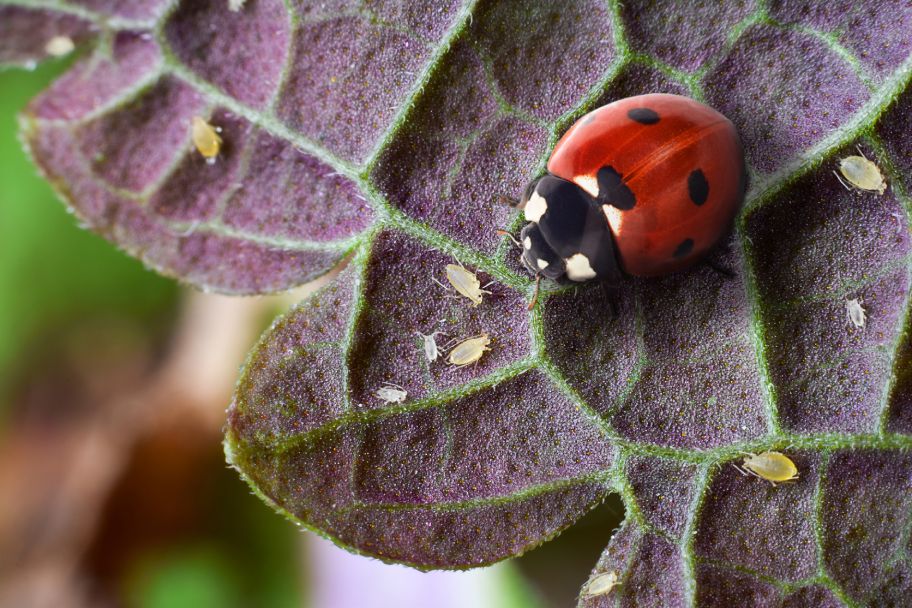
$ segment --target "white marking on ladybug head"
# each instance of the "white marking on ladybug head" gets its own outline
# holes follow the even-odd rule
[[[549,264],[546,260],[542,259],[537,259],[537,264],[538,268],[542,270],[546,269],[549,265]]]
[[[532,247],[532,243],[531,238],[527,236],[524,240],[523,243],[525,249],[530,250]]]
[[[545,213],[547,210],[547,201],[537,192],[533,192],[532,196],[529,199],[525,208],[525,218],[527,221],[537,223]]]
[[[597,274],[592,268],[588,258],[583,253],[578,253],[573,255],[565,260],[566,274],[570,280],[581,282],[594,278]]]
[[[596,177],[591,175],[580,175],[575,178],[574,181],[578,186],[597,199],[599,190],[598,183]]]

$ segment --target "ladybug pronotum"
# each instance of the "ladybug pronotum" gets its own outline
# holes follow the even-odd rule
[[[596,279],[615,286],[626,275],[650,277],[682,270],[698,263],[730,232],[735,215],[743,202],[747,181],[742,145],[732,123],[717,111],[691,99],[671,94],[651,94],[623,99],[594,110],[577,121],[556,144],[547,165],[547,174],[529,183],[519,204],[528,222],[520,233],[521,261],[533,275],[559,281],[581,282]]]

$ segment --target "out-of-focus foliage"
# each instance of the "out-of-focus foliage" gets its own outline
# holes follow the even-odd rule
[[[30,363],[30,354],[36,353],[66,326],[87,319],[129,319],[141,324],[161,324],[170,314],[178,290],[174,284],[146,270],[135,260],[113,249],[74,225],[74,219],[60,204],[47,182],[42,179],[26,156],[17,138],[17,114],[35,94],[46,87],[65,67],[63,62],[55,60],[34,71],[0,71],[0,229],[0,421],[5,417],[12,379]]]

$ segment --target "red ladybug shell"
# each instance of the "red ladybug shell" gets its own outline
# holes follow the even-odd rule
[[[715,110],[688,98],[669,94],[649,94],[619,100],[586,114],[566,132],[553,150],[547,168],[552,175],[572,181],[594,197],[598,195],[597,173],[604,167],[613,169],[632,194],[631,208],[623,210],[611,205],[603,205],[625,273],[639,276],[656,276],[680,270],[694,264],[727,234],[743,198],[746,180],[742,149],[735,129],[731,122]]]

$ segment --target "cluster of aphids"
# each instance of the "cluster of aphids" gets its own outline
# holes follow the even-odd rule
[[[197,151],[209,163],[214,163],[220,153],[223,142],[220,135],[221,129],[212,125],[204,119],[197,116],[192,119],[191,128],[191,139]],[[481,286],[475,274],[460,265],[448,264],[446,268],[446,279],[458,294],[470,300],[474,307],[482,303],[483,294],[491,294]],[[462,340],[452,346],[447,355],[447,361],[452,365],[460,367],[477,362],[489,348],[491,341],[487,332]],[[402,403],[407,395],[406,391],[397,385],[390,383],[386,383],[375,391],[376,397],[388,403]],[[428,334],[416,333],[421,337],[424,354],[428,362],[434,362],[440,355],[440,349],[436,342],[436,335],[446,335],[438,330]]]
[[[860,148],[858,148],[860,156],[848,156],[839,160],[838,166],[839,172],[833,171],[834,175],[847,190],[856,190],[864,192],[875,192],[880,195],[884,194],[887,184],[878,166],[866,157]],[[864,301],[859,298],[847,299],[845,303],[847,323],[858,329],[864,329],[867,320],[866,311],[862,305]]]
[[[452,346],[447,354],[447,363],[457,367],[461,367],[478,362],[485,352],[490,350],[491,338],[486,332],[479,335],[464,339],[451,341]],[[483,288],[475,274],[460,265],[448,264],[445,269],[447,281],[457,293],[471,301],[473,307],[482,304],[483,295],[492,293]],[[422,348],[426,359],[430,364],[439,358],[441,350],[436,341],[436,335],[447,335],[440,330],[427,334],[415,331],[422,341]],[[402,403],[407,396],[407,392],[400,386],[390,383],[384,383],[375,393],[376,397],[388,403]],[[445,285],[434,279],[442,288],[447,289]]]

